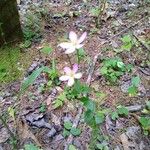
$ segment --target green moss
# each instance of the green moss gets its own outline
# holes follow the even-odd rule
[[[30,54],[28,53],[21,53],[19,48],[18,47],[10,46],[5,46],[1,48],[0,49],[0,83],[3,84],[12,82],[18,80],[22,78],[26,69],[30,64],[32,60],[32,57],[28,55]]]

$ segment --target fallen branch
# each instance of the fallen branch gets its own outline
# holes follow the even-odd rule
[[[141,110],[145,107],[141,105],[135,105],[126,107],[127,108],[129,112],[136,112]]]
[[[129,26],[122,30],[118,33],[111,37],[105,42],[108,43],[111,41],[111,40],[120,35],[132,28],[134,27],[141,22],[145,20],[148,16],[147,16],[143,18]]]
[[[96,63],[98,59],[101,54],[100,52],[99,54],[97,54],[94,58],[94,60],[93,60],[91,65],[89,67],[89,72],[88,77],[86,81],[86,83],[89,87],[91,82],[92,77],[95,67]],[[77,128],[78,125],[83,111],[83,107],[81,105],[78,110],[78,112],[75,118],[73,123],[73,127]],[[69,145],[72,144],[73,140],[73,136],[70,134],[66,142],[64,150],[68,150]]]
[[[133,35],[136,39],[143,47],[149,51],[150,51],[150,47],[143,42],[143,41],[138,38],[136,34],[133,33]]]

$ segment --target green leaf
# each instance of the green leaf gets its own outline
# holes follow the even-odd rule
[[[122,68],[126,65],[122,62],[118,61],[117,64],[117,66],[120,68]]]
[[[70,131],[72,135],[77,136],[79,136],[81,134],[81,130],[78,128],[72,127]]]
[[[21,86],[21,90],[20,93],[22,93],[26,90],[27,90],[28,87],[33,84],[36,79],[41,73],[45,68],[46,67],[43,67],[39,68],[36,70],[29,76],[28,77],[22,84]]]
[[[106,67],[102,67],[100,71],[102,75],[107,74],[108,70]]]
[[[73,145],[69,145],[69,150],[77,150],[75,146]]]
[[[47,54],[49,54],[53,51],[51,47],[47,46],[45,46],[41,51]]]
[[[104,122],[105,121],[105,117],[104,113],[98,112],[97,112],[95,116],[95,118],[96,124],[100,124]]]
[[[132,40],[130,35],[125,35],[125,37],[124,35],[122,39],[121,37],[122,42],[127,43],[131,42]]]
[[[69,121],[65,121],[67,122],[64,122],[64,127],[68,130],[70,130],[71,129],[73,124]]]
[[[63,135],[65,138],[69,136],[70,134],[70,132],[68,130],[64,129],[63,131]]]
[[[88,125],[92,126],[96,124],[94,116],[94,114],[91,110],[87,110],[84,114],[84,120]]]
[[[150,118],[142,117],[140,117],[139,121],[144,128],[145,128],[149,127],[150,129]]]
[[[33,144],[26,144],[25,146],[25,150],[40,150],[38,147]]]
[[[132,85],[136,87],[138,87],[140,83],[140,77],[138,76],[134,77],[131,79],[131,81]]]
[[[81,49],[78,49],[78,54],[80,58],[80,60],[84,58],[86,54],[84,49],[83,48],[79,48]]]
[[[146,104],[148,110],[150,110],[150,101],[147,101]]]
[[[131,85],[128,89],[128,93],[132,96],[136,95],[137,93],[137,87],[136,87],[132,85],[132,87]]]
[[[63,101],[62,101],[58,99],[56,99],[56,100],[52,102],[54,109],[58,108],[59,107],[63,106]]]
[[[126,117],[129,113],[128,109],[126,107],[122,106],[118,106],[117,109],[117,113],[120,115],[126,115]]]
[[[96,108],[95,102],[91,100],[87,97],[82,97],[81,102],[83,102],[83,105],[88,109],[86,110],[90,110],[94,112]]]
[[[119,118],[118,113],[116,112],[112,112],[111,117],[114,121],[115,120]]]

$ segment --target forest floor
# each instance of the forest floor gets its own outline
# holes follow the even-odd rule
[[[80,0],[72,1],[57,1],[44,2],[36,0],[28,1],[19,0],[18,5],[25,38],[25,42],[19,45],[20,53],[18,62],[15,62],[23,73],[24,79],[19,79],[18,74],[14,74],[16,80],[12,82],[5,79],[7,74],[0,77],[0,81],[8,81],[10,83],[3,82],[1,85],[0,99],[1,115],[4,119],[2,124],[0,121],[0,150],[22,149],[29,150],[36,150],[40,149],[47,150],[99,150],[150,150],[150,121],[143,122],[139,119],[150,119],[150,39],[150,3],[145,1],[135,0],[136,1],[116,0],[110,0],[106,3],[100,4],[95,0],[89,2],[85,2]],[[85,110],[78,100],[61,99],[58,98],[63,92],[65,84],[58,81],[59,77],[63,72],[63,68],[69,65],[68,59],[58,44],[66,40],[70,31],[76,32],[80,36],[85,30],[88,34],[81,52],[81,61],[79,65],[80,71],[84,74],[80,82],[87,83],[87,78],[90,89],[90,98],[96,103],[96,109],[105,116],[99,119],[103,121],[95,128],[91,128],[84,120],[84,114]],[[53,80],[50,74],[42,73],[38,76],[34,83],[22,94],[18,96],[22,84],[28,77],[43,65],[51,68],[54,64],[55,59],[57,73],[59,74]],[[112,60],[119,60],[126,66],[132,66],[130,71],[122,71],[120,77],[110,76],[110,74],[115,72],[116,68],[111,66]],[[108,60],[106,64],[110,62],[110,72],[104,75],[100,68],[104,67],[106,58]],[[58,99],[62,101],[61,106],[55,109]],[[76,55],[72,55],[70,60],[76,63]],[[77,130],[73,132],[71,131],[72,127],[68,127],[71,123]],[[43,53],[43,51],[52,51],[48,55]],[[129,89],[131,86],[134,87],[130,92]],[[23,66],[21,70],[19,66]],[[132,84],[136,84],[135,88]],[[17,141],[15,145],[15,137]]]

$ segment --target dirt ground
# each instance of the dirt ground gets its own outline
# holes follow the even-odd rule
[[[84,44],[84,49],[86,53],[86,57],[81,61],[80,70],[83,74],[82,82],[86,82],[89,72],[89,66],[93,63],[94,57],[98,54],[100,54],[98,59],[95,64],[90,86],[92,90],[90,97],[97,103],[97,107],[101,109],[110,109],[115,111],[117,106],[122,105],[127,107],[130,106],[145,106],[146,101],[150,100],[150,65],[149,61],[150,47],[150,23],[150,2],[138,1],[111,0],[107,2],[99,17],[99,24],[97,25],[97,18],[91,13],[91,9],[97,7],[99,3],[95,0],[90,1],[86,3],[83,1],[77,0],[72,2],[55,1],[46,2],[38,6],[41,9],[45,8],[46,13],[42,11],[41,24],[41,30],[42,37],[40,41],[32,41],[32,47],[25,49],[25,53],[34,54],[34,57],[30,66],[26,71],[25,76],[26,77],[42,65],[51,66],[51,62],[54,57],[57,63],[57,68],[61,73],[64,67],[69,64],[66,56],[58,44],[66,39],[70,31],[74,31],[80,36],[85,30],[88,34]],[[40,147],[44,150],[64,150],[69,137],[63,137],[64,122],[69,121],[73,122],[75,121],[80,109],[80,105],[78,101],[71,101],[67,100],[63,106],[57,109],[52,108],[52,104],[56,98],[62,91],[64,87],[63,83],[59,85],[44,89],[41,89],[47,85],[48,79],[46,74],[42,73],[23,95],[21,95],[18,99],[17,94],[20,89],[21,84],[24,79],[2,86],[0,100],[1,114],[5,116],[9,127],[12,132],[16,133],[18,140],[18,149],[24,149],[24,145],[32,143]],[[78,136],[73,136],[72,144],[79,150],[94,150],[99,149],[93,144],[101,144],[107,146],[100,149],[104,150],[150,150],[150,139],[149,135],[145,136],[142,129],[136,117],[141,115],[141,109],[130,114],[126,117],[120,117],[114,122],[108,114],[106,117],[104,123],[99,126],[99,131],[95,132],[84,122],[82,114],[77,127],[81,129],[81,134]],[[125,64],[132,64],[134,67],[131,73],[126,73],[118,79],[118,83],[115,85],[110,85],[107,81],[101,74],[99,70],[102,66],[103,59],[107,58],[116,57],[116,56],[121,58]],[[10,143],[10,134],[6,129],[4,125],[0,122],[0,149],[5,150],[9,150],[13,149]],[[129,96],[125,87],[131,82],[131,77],[137,75],[141,78],[141,83],[138,89],[138,94],[135,96]],[[135,42],[130,51],[126,51],[116,52],[121,46],[121,40],[122,36],[129,34],[134,42]],[[53,51],[50,55],[43,54],[40,50],[47,45],[52,47]],[[10,106],[15,108],[15,118],[7,114],[7,113]],[[46,110],[41,113],[41,105],[44,105]],[[21,15],[21,21],[23,22],[25,15]],[[100,93],[104,96],[97,96],[96,93]],[[76,60],[75,56],[72,56],[72,61]],[[38,11],[33,9],[32,12],[37,12]],[[49,106],[46,105],[49,100]]]

